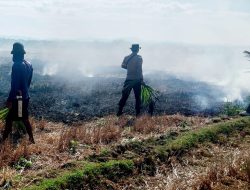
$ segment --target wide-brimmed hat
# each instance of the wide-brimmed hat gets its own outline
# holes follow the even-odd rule
[[[132,44],[131,48],[129,49],[134,50],[138,50],[142,48],[138,45],[140,44]]]
[[[11,52],[11,54],[26,54],[26,50],[25,52],[24,48],[23,44],[22,44],[18,42],[17,42],[13,44],[13,48]]]

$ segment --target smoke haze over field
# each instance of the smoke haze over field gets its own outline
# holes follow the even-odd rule
[[[0,0],[0,25],[2,29],[0,33],[0,38],[9,38],[15,40],[0,40],[0,57],[7,57],[11,61],[9,52],[13,43],[19,39],[27,39],[23,41],[28,53],[27,58],[36,64],[40,63],[43,67],[42,74],[57,75],[63,76],[69,80],[79,80],[83,76],[108,76],[125,77],[125,71],[119,68],[124,56],[130,53],[129,48],[132,43],[140,43],[142,47],[141,54],[144,60],[143,68],[146,75],[158,71],[191,80],[203,81],[221,86],[226,93],[229,100],[240,99],[243,94],[250,91],[248,83],[250,76],[246,71],[250,70],[249,63],[242,53],[245,49],[249,49],[250,39],[250,1],[246,0],[206,0],[202,1],[198,0],[115,0],[94,0],[90,1],[84,0],[43,0],[39,1],[25,0]],[[154,77],[160,77],[158,72]]]
[[[161,77],[160,73],[167,73],[184,79],[208,82],[208,83],[221,86],[228,95],[226,98],[229,100],[241,99],[242,92],[249,92],[250,89],[248,83],[250,75],[247,71],[250,66],[248,61],[242,52],[246,47],[228,46],[207,46],[186,44],[174,43],[157,43],[141,42],[142,49],[140,53],[144,58],[143,68],[145,75],[152,74],[157,78]],[[67,80],[80,80],[84,76],[91,77],[95,76],[100,77],[125,77],[126,71],[120,68],[123,57],[130,52],[129,48],[131,44],[125,41],[101,42],[96,41],[88,42],[60,41],[49,42],[43,41],[24,41],[27,51],[27,59],[36,64],[40,63],[42,70],[41,74],[46,75],[58,75],[67,78]],[[11,49],[12,42],[8,39],[3,46],[5,51],[2,50],[1,56],[8,57],[11,61],[11,57],[8,51]]]

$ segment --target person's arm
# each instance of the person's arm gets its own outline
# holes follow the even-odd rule
[[[123,61],[121,66],[123,69],[127,69],[127,65],[126,56]]]
[[[138,58],[138,61],[141,66],[143,64],[143,60],[141,56]]]
[[[139,64],[141,68],[140,67],[142,74],[141,84],[144,84],[143,76],[143,72],[142,68],[143,60],[141,56],[138,58],[138,60]]]
[[[17,94],[16,94],[18,90],[19,86],[20,78],[20,72],[19,72],[17,67],[15,66],[12,67],[11,80],[11,88],[7,101],[10,102],[15,99]]]
[[[30,73],[31,71],[28,83],[28,86],[29,88],[32,80],[33,74],[33,68],[31,64],[30,67]]]

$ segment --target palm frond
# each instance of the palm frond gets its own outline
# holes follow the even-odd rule
[[[9,109],[7,108],[3,108],[5,109],[0,110],[0,120],[5,120],[9,112]]]
[[[158,92],[148,85],[144,84],[142,84],[141,89],[141,101],[144,106],[146,106],[150,104],[152,102],[156,102],[158,99]]]

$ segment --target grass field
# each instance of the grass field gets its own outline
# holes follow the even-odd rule
[[[179,115],[172,116],[144,117],[137,119],[130,116],[119,117],[111,116],[70,126],[60,123],[54,123],[43,120],[32,120],[35,133],[36,145],[31,145],[24,139],[19,145],[14,145],[8,142],[0,146],[0,186],[12,189],[172,189],[248,189],[250,180],[250,163],[249,159],[250,151],[250,118],[223,118],[219,120],[202,117],[187,117]],[[3,129],[3,124],[0,125]]]

